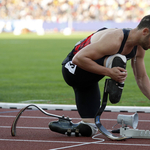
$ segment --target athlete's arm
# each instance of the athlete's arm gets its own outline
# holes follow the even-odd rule
[[[93,60],[96,60],[102,58],[103,56],[116,54],[118,51],[121,45],[123,37],[123,33],[121,29],[120,31],[107,33],[102,36],[101,37],[98,41],[88,45],[78,52],[73,58],[73,63],[85,70],[96,74],[108,76],[115,80],[119,82],[123,82],[125,79],[127,75],[127,73],[123,73],[121,72],[126,72],[126,70],[122,68],[118,67],[111,68],[107,68],[98,64]]]
[[[145,50],[144,50],[139,46],[137,50],[137,55],[136,53],[135,59],[134,57],[131,61],[131,63],[133,70],[136,81],[140,89],[145,96],[150,100],[150,81],[148,76],[146,72],[144,61]]]

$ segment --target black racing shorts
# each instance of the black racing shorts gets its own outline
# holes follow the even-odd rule
[[[62,68],[62,72],[64,79],[68,85],[72,86],[73,90],[74,90],[76,103],[77,109],[81,118],[94,118],[96,114],[99,109],[100,105],[100,92],[98,83],[104,76],[102,75],[94,74],[86,71],[73,64],[72,63],[72,62],[68,60],[67,62],[63,63]],[[95,61],[100,65],[103,65],[105,57]],[[71,66],[68,66],[72,69],[71,70],[69,69],[65,67],[66,64]],[[73,69],[74,72],[70,71]]]

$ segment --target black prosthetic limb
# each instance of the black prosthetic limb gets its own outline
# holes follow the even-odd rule
[[[45,111],[41,108],[38,106],[34,104],[29,104],[31,105],[28,105],[20,110],[13,122],[11,128],[11,135],[14,136],[16,135],[16,126],[19,119],[23,112],[30,107],[35,107],[39,110],[44,114],[52,117],[56,117],[56,118],[70,122],[71,122],[71,119],[68,117],[61,116],[53,114],[51,114]]]
[[[38,106],[34,104],[29,104],[31,105],[28,105],[20,110],[13,122],[11,128],[11,134],[12,136],[16,136],[16,129],[17,123],[19,119],[23,112],[29,108],[30,107],[35,107],[39,110],[44,114],[48,116],[57,118],[59,119],[58,121],[54,121],[49,123],[49,127],[52,131],[64,134],[68,134],[66,135],[70,136],[72,132],[73,134],[74,132],[75,136],[80,136],[78,135],[85,136],[91,136],[92,131],[90,127],[90,126],[87,125],[81,122],[76,124],[73,123],[71,118],[57,115],[49,113],[45,111],[41,108]]]
[[[92,134],[92,130],[90,126],[82,122],[76,123],[74,123],[71,121],[60,119],[57,121],[53,121],[49,123],[49,127],[51,131],[59,133],[68,135],[69,136],[73,135],[78,136],[83,136],[90,137]]]
[[[72,123],[72,121],[62,120],[64,119],[60,119],[57,121],[53,121],[49,123],[49,127],[51,131],[63,134],[68,134],[66,135],[71,136],[71,133],[74,132],[76,136],[79,136],[79,131],[75,128],[79,125],[77,124]]]
[[[95,123],[99,131],[107,137],[112,140],[123,140],[128,138],[130,137],[124,137],[120,136],[120,137],[114,135],[107,130],[101,123],[100,118],[107,104],[107,100],[108,96],[109,93],[111,88],[110,88],[112,81],[112,79],[106,79],[104,88],[104,92],[102,101],[102,105],[99,109],[95,117]]]
[[[112,131],[112,133],[111,133],[106,129],[104,127],[101,123],[100,120],[101,115],[103,112],[107,104],[107,99],[109,94],[109,98],[110,102],[114,104],[119,102],[121,98],[122,93],[124,85],[124,83],[120,83],[115,81],[116,80],[110,79],[106,79],[104,88],[104,92],[103,96],[102,105],[99,109],[95,118],[95,123],[100,132],[109,138],[109,139],[114,140],[123,140],[128,138],[126,137],[118,137],[112,134],[113,133],[119,133],[119,129]],[[111,68],[116,67],[120,67],[126,69],[126,57],[124,56],[118,55],[114,57],[112,61]]]
[[[116,81],[112,79],[107,82],[109,82],[109,86],[107,86],[107,90],[109,94],[109,99],[112,104],[115,104],[119,102],[121,98],[122,93],[124,85],[124,81],[123,83],[116,82]],[[127,57],[123,56],[125,60],[124,61],[122,57],[121,57],[122,55],[118,56],[115,56],[112,62],[112,64],[111,68],[116,67],[120,67],[126,69],[126,58]]]

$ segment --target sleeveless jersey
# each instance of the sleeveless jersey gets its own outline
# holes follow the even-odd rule
[[[68,57],[68,60],[72,60],[73,56],[78,52],[84,47],[91,43],[91,37],[97,32],[101,32],[99,31],[104,30],[108,28],[103,28],[101,29],[100,29],[94,33],[91,34],[91,35],[84,39],[76,43],[76,44],[73,50],[69,53],[67,57]],[[123,49],[129,34],[130,30],[131,29],[122,29],[124,34],[124,37],[120,48],[118,52],[119,54],[121,53]],[[127,60],[128,60],[134,57],[136,53],[137,50],[137,46],[135,46],[132,51],[128,54],[126,56]]]

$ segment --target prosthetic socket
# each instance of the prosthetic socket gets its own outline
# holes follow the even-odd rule
[[[122,92],[124,86],[124,82],[122,83],[116,82],[116,81],[112,79],[108,79],[107,84],[105,88],[105,89],[109,94],[109,99],[112,104],[115,104],[119,102],[121,98]],[[126,64],[127,60],[126,57],[120,54],[116,54],[111,56],[110,56],[107,58],[106,65],[107,68],[120,67],[124,68],[125,70],[126,66]]]

